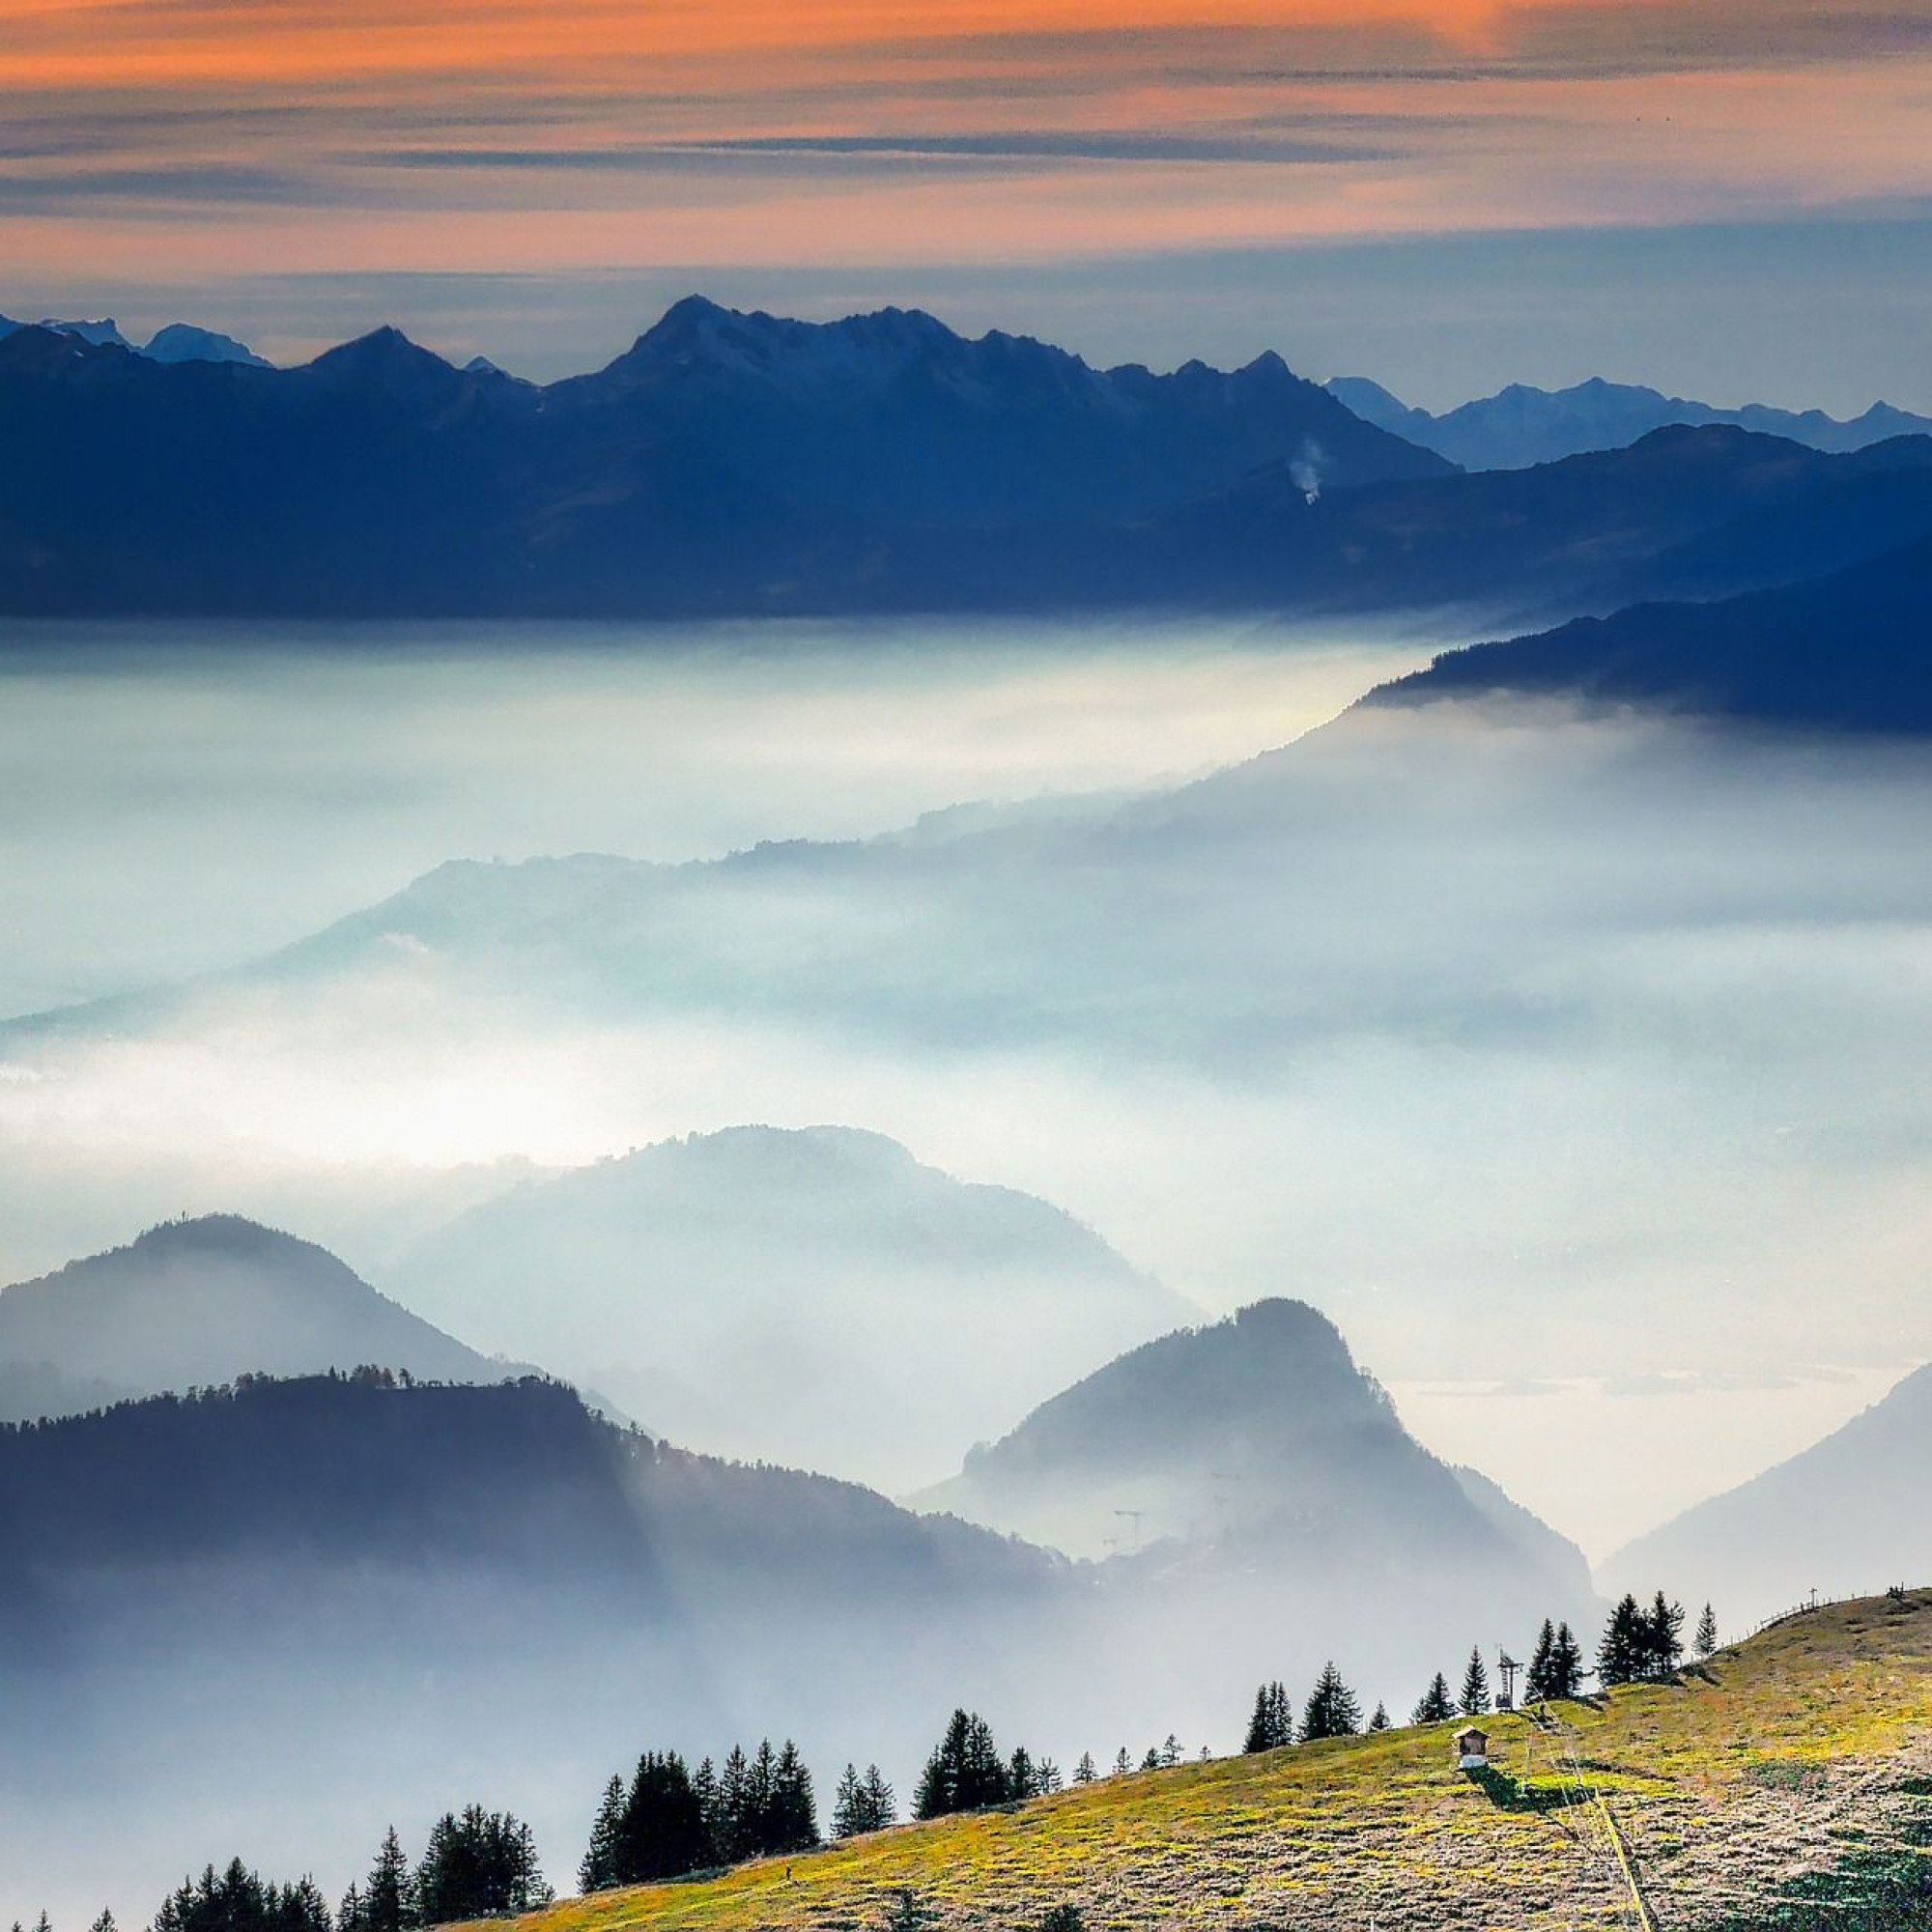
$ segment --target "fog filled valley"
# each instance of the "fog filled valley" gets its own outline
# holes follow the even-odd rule
[[[530,1821],[554,1882],[568,1887],[604,1780],[648,1747],[699,1757],[793,1737],[828,1801],[841,1765],[878,1763],[904,1798],[955,1705],[1063,1766],[1161,1744],[1236,1750],[1258,1679],[1304,1690],[1327,1660],[1401,1723],[1434,1674],[1567,1620],[1591,1649],[1612,1598],[1662,1589],[1738,1634],[1805,1591],[1865,1591],[1932,1567],[1910,1482],[1932,1426],[1920,1376],[1932,1111],[1910,1041],[1927,1037],[1930,761],[1921,744],[1480,690],[1350,708],[1450,640],[1420,627],[1321,631],[1257,623],[546,635],[422,634],[92,635],[68,662],[13,654],[4,722],[35,805],[0,839],[28,904],[0,948],[18,1011],[0,1036],[1,1392],[0,1542],[6,1703],[26,1748],[0,1770],[0,1911],[142,1921],[183,1872],[232,1855],[339,1894],[392,1821],[414,1845],[440,1812],[478,1798]],[[214,705],[205,737],[153,728]]]
[[[426,1871],[485,1842],[563,1890],[806,1851],[915,1807],[1015,1817],[1062,1783],[1264,1761],[1376,1725],[1375,1751],[1491,1707],[1485,1668],[1592,1722],[1647,1694],[1724,1686],[1729,1647],[1802,1599],[1872,1596],[1909,1623],[1932,1549],[1917,1484],[1932,1446],[1923,1255],[1932,1224],[1932,879],[1921,855],[1932,792],[1932,438],[1913,412],[1719,409],[1623,384],[1511,390],[1438,418],[1373,385],[1308,383],[1278,357],[1160,374],[899,309],[804,324],[690,298],[600,370],[536,384],[379,330],[285,369],[209,332],[0,323],[0,1701],[22,1747],[0,1760],[0,1909],[182,1932],[315,1932],[392,1824]],[[421,1918],[472,1916],[502,1897],[425,1879]],[[1551,1795],[1482,1776],[1466,1789],[1533,1819]],[[242,1859],[306,1892],[251,1905]]]

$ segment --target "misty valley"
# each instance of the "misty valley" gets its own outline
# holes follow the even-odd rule
[[[1277,358],[1159,376],[895,309],[815,326],[690,299],[601,371],[540,385],[379,332],[283,369],[222,337],[54,322],[0,327],[0,422],[25,460],[0,489],[0,1917],[63,1932],[374,1932],[543,1911],[545,1926],[1137,1932],[1159,1925],[1899,1932],[1923,1920],[1932,1730],[1926,1246],[1932,1204],[1932,439],[1921,416],[1707,406],[1607,383],[1428,412],[1363,380],[1307,384]]]

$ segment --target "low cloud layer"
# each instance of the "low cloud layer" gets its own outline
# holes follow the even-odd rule
[[[1922,1293],[1932,1121],[1909,1043],[1932,1024],[1932,902],[1910,838],[1932,797],[1922,753],[1746,740],[1639,722],[1580,724],[1548,709],[1363,720],[1187,788],[1091,809],[953,814],[871,843],[776,844],[721,865],[641,867],[611,860],[451,868],[255,976],[0,1039],[10,1273],[25,1273],[181,1208],[255,1210],[335,1243],[376,1282],[445,1191],[474,1196],[494,1162],[563,1165],[739,1122],[851,1123],[884,1131],[953,1174],[1023,1187],[1078,1214],[1138,1265],[1208,1309],[1299,1293],[1337,1319],[1366,1363],[1393,1383],[1553,1382],[1577,1422],[1576,1465],[1546,1454],[1544,1429],[1500,1435],[1483,1466],[1597,1548],[1705,1492],[1738,1441],[1789,1449],[1932,1350]],[[1670,1457],[1618,1456],[1619,1418],[1638,1404],[1675,1418]],[[1605,1480],[1575,1492],[1589,1457]]]

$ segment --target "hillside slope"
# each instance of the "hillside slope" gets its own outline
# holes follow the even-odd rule
[[[1878,1587],[1904,1576],[1932,1574],[1932,1528],[1924,1505],[1924,1472],[1932,1463],[1932,1366],[1907,1377],[1885,1397],[1815,1445],[1740,1486],[1695,1506],[1617,1552],[1602,1566],[1602,1574],[1619,1592],[1637,1577],[1660,1578],[1688,1600],[1727,1603],[1738,1614],[1764,1615],[1779,1610],[1804,1591],[1816,1589],[1829,1596]]]
[[[75,1412],[122,1399],[229,1381],[245,1374],[298,1375],[375,1364],[428,1379],[490,1383],[516,1372],[513,1365],[491,1360],[382,1295],[324,1248],[234,1215],[213,1215],[156,1226],[123,1247],[73,1262],[48,1276],[0,1289],[0,1421]]]
[[[1932,546],[1922,540],[1886,557],[1790,587],[1759,591],[1715,603],[1642,604],[1604,619],[1582,617],[1550,632],[1446,653],[1431,667],[1371,693],[1364,705],[1392,706],[1500,694],[1564,696],[1593,704],[1639,706],[1790,728],[1917,734],[1932,731]]]
[[[569,1902],[525,1921],[535,1932],[769,1932],[884,1925],[905,1888],[933,1927],[1036,1927],[1052,1908],[1074,1905],[1093,1927],[1274,1925],[1296,1932],[1422,1932],[1447,1924],[1543,1932],[1635,1924],[1595,1804],[1580,1802],[1555,1739],[1518,1717],[1492,1719],[1492,1773],[1474,1777],[1455,1769],[1448,1724],[1113,1778],[1016,1809],[889,1831],[793,1863],[754,1863],[715,1882],[632,1889]],[[1674,1686],[1622,1690],[1604,1702],[1560,1706],[1585,1775],[1612,1811],[1656,1923],[1689,1932],[1911,1932],[1932,1909],[1932,1592],[1903,1602],[1866,1601],[1813,1614],[1719,1655]]]
[[[767,1459],[903,1490],[954,1466],[962,1449],[1114,1353],[1195,1317],[1191,1304],[1131,1266],[1093,1231],[1044,1201],[1010,1189],[965,1182],[925,1164],[887,1137],[845,1127],[743,1127],[668,1142],[526,1187],[469,1212],[403,1258],[395,1286],[412,1307],[489,1345],[591,1381],[681,1444]]]
[[[769,1732],[828,1740],[828,1749],[904,1756],[949,1695],[993,1696],[1013,1668],[982,1633],[1055,1628],[1074,1581],[1059,1560],[956,1522],[916,1519],[869,1492],[811,1475],[694,1457],[599,1420],[564,1386],[532,1378],[487,1387],[390,1383],[360,1377],[269,1380],[0,1432],[0,1695],[13,1737],[0,1776],[0,1924],[48,1903],[65,1923],[91,1898],[133,1922],[184,1870],[235,1852],[317,1872],[338,1892],[384,1819],[435,1815],[484,1780],[555,1847],[577,1834],[577,1812],[648,1722],[696,1752]]]

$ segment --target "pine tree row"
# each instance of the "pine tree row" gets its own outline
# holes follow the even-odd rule
[[[1050,1759],[1037,1759],[1022,1745],[1008,1759],[1001,1756],[988,1724],[977,1714],[956,1708],[942,1738],[926,1761],[915,1792],[913,1815],[923,1820],[1052,1795],[1063,1787],[1059,1767]],[[1082,1761],[1091,1769],[1091,1756]]]
[[[790,1739],[777,1750],[764,1739],[752,1755],[735,1746],[719,1770],[707,1757],[693,1774],[678,1752],[646,1752],[628,1782],[613,1775],[600,1804],[578,1877],[584,1892],[672,1878],[749,1860],[809,1849],[820,1841],[811,1776]],[[873,1768],[874,1799],[891,1814],[893,1793]]]
[[[1670,1602],[1660,1589],[1647,1609],[1639,1605],[1634,1594],[1626,1594],[1614,1608],[1598,1648],[1596,1675],[1605,1690],[1628,1683],[1667,1679],[1679,1668],[1685,1654],[1683,1635],[1686,1614],[1682,1605]],[[1711,1605],[1706,1604],[1693,1637],[1698,1658],[1709,1657],[1717,1647],[1717,1627]]]
[[[1323,1739],[1384,1730],[1390,1726],[1385,1707],[1378,1704],[1365,1728],[1360,1703],[1332,1660],[1325,1663],[1303,1706],[1298,1725],[1285,1686],[1277,1679],[1258,1687],[1242,1747],[1248,1754]]]

